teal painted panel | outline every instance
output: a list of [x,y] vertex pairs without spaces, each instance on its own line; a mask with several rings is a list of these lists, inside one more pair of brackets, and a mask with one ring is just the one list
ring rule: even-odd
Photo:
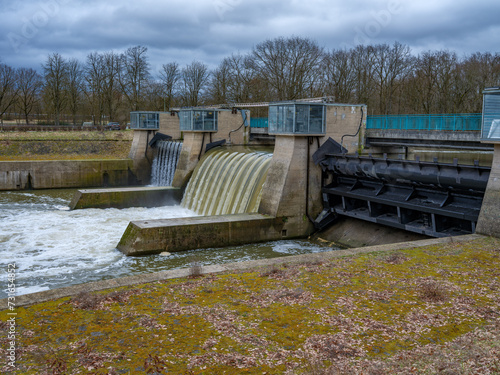
[[251,116],[250,123],[250,127],[257,128],[268,128],[268,118],[252,118]]
[[367,116],[367,129],[409,130],[463,131],[481,131],[481,124],[482,114],[453,114],[439,115],[431,114],[429,115],[381,115]]

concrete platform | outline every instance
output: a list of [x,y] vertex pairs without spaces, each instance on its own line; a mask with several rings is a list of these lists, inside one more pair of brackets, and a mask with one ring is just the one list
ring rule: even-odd
[[121,251],[126,255],[141,256],[139,255],[157,254],[165,251],[174,252],[202,248],[233,246],[250,243],[284,239],[293,237],[287,236],[284,219],[260,214],[232,214],[234,215],[203,216],[184,218],[136,221],[130,222],[117,247]]
[[97,208],[107,208],[150,207],[154,207],[179,204],[182,198],[182,193],[181,189],[170,187],[129,187],[125,188],[86,189],[77,191],[69,205],[70,209]]

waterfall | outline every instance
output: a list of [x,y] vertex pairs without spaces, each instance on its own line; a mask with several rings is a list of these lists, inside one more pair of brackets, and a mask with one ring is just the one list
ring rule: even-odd
[[214,215],[257,212],[260,202],[263,186],[271,159],[272,154],[258,152],[246,153],[217,149],[205,154],[196,167],[186,189],[181,205],[194,211],[201,215]]
[[182,146],[182,142],[164,141],[157,141],[156,146],[157,152],[152,164],[151,173],[151,184],[155,186],[171,186],[180,153]]

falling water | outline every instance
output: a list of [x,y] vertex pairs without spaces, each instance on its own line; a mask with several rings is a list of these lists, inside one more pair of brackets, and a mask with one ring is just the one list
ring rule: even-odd
[[221,149],[217,149],[206,154],[198,164],[187,186],[181,205],[194,211],[201,215],[214,215],[257,212],[260,202],[263,187],[272,155],[267,153],[260,152],[244,153]]
[[155,186],[171,186],[182,146],[182,142],[162,141],[158,141],[156,144],[157,152],[152,164],[151,175],[151,184]]

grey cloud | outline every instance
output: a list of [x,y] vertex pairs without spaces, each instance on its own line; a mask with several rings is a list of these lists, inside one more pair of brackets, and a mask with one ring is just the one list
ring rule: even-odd
[[[214,66],[224,57],[237,52],[245,53],[255,45],[269,38],[295,35],[312,38],[326,48],[352,47],[360,42],[377,43],[392,43],[396,40],[409,45],[416,51],[444,46],[467,54],[476,50],[498,52],[498,47],[491,33],[499,28],[500,2],[480,0],[474,2],[458,0],[408,2],[401,0],[355,0],[347,1],[316,0],[304,1],[254,0],[181,0],[159,1],[155,0],[108,2],[93,0],[26,0],[22,1],[0,0],[2,11],[0,18],[0,60],[13,66],[39,67],[49,53],[58,52],[65,57],[84,57],[92,51],[124,51],[127,47],[140,44],[148,47],[152,67],[171,61],[177,61],[182,65],[195,59]],[[36,32],[25,38],[26,20],[32,22],[37,14],[39,18]],[[16,51],[7,35],[18,35],[24,43]],[[46,10],[49,17],[45,22],[42,14],[45,4],[57,2],[60,7]]]

